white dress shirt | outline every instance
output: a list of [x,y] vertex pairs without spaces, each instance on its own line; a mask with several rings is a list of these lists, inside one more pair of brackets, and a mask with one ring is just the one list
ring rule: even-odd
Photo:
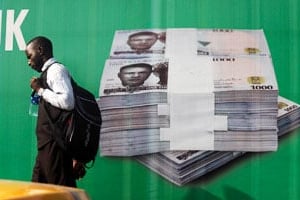
[[59,63],[53,58],[52,58],[47,61],[44,64],[42,68],[42,72],[46,70],[49,66],[50,67],[47,72],[47,83],[50,89],[52,90],[45,88],[40,88],[38,92],[39,95],[43,97],[44,100],[48,102],[52,105],[59,108],[67,110],[72,110],[74,107],[75,100],[74,99],[73,91],[71,83],[71,77],[68,71],[63,65]]

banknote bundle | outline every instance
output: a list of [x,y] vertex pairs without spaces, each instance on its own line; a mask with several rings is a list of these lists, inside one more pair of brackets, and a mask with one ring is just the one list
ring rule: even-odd
[[[101,109],[103,122],[101,130],[100,141],[101,155],[130,156],[140,154],[146,154],[152,152],[157,152],[164,151],[169,149],[169,142],[160,141],[160,134],[159,129],[163,127],[169,127],[170,122],[167,101],[167,83],[162,80],[163,71],[168,70],[168,61],[163,58],[151,59],[147,58],[139,59],[113,59],[107,60],[103,73],[102,83],[101,84],[99,105]],[[153,73],[153,68],[158,70],[162,71],[159,73]]]
[[299,108],[299,104],[296,103],[290,100],[283,97],[279,96],[278,103],[278,135],[281,136],[299,127],[300,125]]
[[[136,159],[141,163],[152,170],[176,185],[183,185],[193,181],[206,174],[221,167],[232,160],[245,154],[247,152],[219,151],[170,151],[166,152],[163,152],[141,156],[137,156]],[[300,105],[294,102],[283,97],[279,96],[278,103],[278,114],[277,118],[278,122],[278,135],[281,136],[299,127],[300,125]]]
[[[264,34],[262,30],[195,29],[153,29],[149,30],[134,30],[116,31],[110,54],[110,58],[106,61],[100,84],[98,102],[102,112],[103,122],[100,138],[100,149],[102,155],[117,156],[129,156],[140,155],[165,151],[196,151],[201,150],[208,151],[212,150],[221,151],[273,151],[277,149],[277,108],[278,88],[272,60]],[[236,154],[229,153],[228,158]]]
[[[236,150],[255,151],[276,150],[277,146],[277,139],[276,135],[277,129],[276,119],[277,109],[277,99],[278,95],[276,79],[274,75],[273,66],[271,60],[268,56],[258,56],[256,57],[236,57],[234,63],[230,64],[218,64],[216,68],[220,67],[220,71],[215,70],[216,76],[214,80],[215,96],[215,114],[220,115],[226,115],[228,118],[228,131],[223,131],[215,132],[215,149],[220,150]],[[235,149],[231,148],[235,145]],[[227,69],[230,65],[230,70]]]
[[[170,102],[170,129],[163,128],[161,138],[170,141],[170,150],[210,150],[233,151],[271,151],[277,149],[277,128],[276,124],[278,88],[272,60],[264,34],[262,30],[258,30],[188,29],[168,29],[166,37],[166,51],[165,56],[169,58],[169,91],[168,102]],[[183,96],[183,94],[199,95],[201,91],[206,99],[210,98],[208,94],[213,94],[213,98],[207,102],[204,101],[198,104],[194,103],[191,108],[188,104],[194,100]],[[190,112],[203,113],[198,119],[197,127],[190,128],[191,124],[197,124],[195,114],[192,122]],[[182,115],[183,110],[190,110],[181,118],[177,117]],[[188,105],[181,105],[185,100]],[[176,103],[178,98],[182,98],[180,102]],[[200,102],[198,97],[195,101]],[[186,119],[185,123],[180,122]],[[209,103],[213,101],[213,106]]]

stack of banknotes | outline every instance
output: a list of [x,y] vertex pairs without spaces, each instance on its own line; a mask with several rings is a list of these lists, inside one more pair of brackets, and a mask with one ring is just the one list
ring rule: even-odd
[[[136,30],[116,31],[109,59],[105,63],[99,89],[99,106],[102,112],[103,122],[100,138],[100,151],[103,156],[128,156],[141,155],[166,151],[174,151],[175,156],[180,151],[192,151],[192,157],[205,156],[210,151],[276,151],[278,142],[277,135],[278,88],[272,60],[263,30],[194,29],[152,29],[150,30]],[[227,153],[228,158],[240,153]],[[220,158],[213,153],[215,160]],[[199,149],[207,153],[199,153]],[[143,43],[138,47],[137,42]]]
[[[227,151],[170,151],[168,152],[162,152],[148,155],[138,156],[136,158],[138,161],[152,170],[176,185],[183,185],[195,180],[204,175],[222,166],[238,157],[240,157],[247,152]],[[278,134],[280,136],[292,131],[300,126],[300,105],[294,102],[283,97],[279,96],[278,101],[278,114],[277,118],[278,128],[279,129]]]
[[[138,155],[169,150],[169,142],[164,142],[160,140],[160,128],[169,127],[170,121],[167,100],[167,85],[158,84],[158,79],[151,71],[150,75],[144,83],[137,87],[130,87],[123,86],[119,76],[121,67],[133,65],[140,63],[146,63],[150,66],[158,65],[162,65],[167,66],[168,64],[165,59],[149,59],[119,60],[107,60],[103,73],[101,86],[106,86],[101,90],[101,96],[98,102],[101,109],[103,122],[102,125],[100,139],[101,155],[126,156]],[[162,111],[166,109],[168,111]]]

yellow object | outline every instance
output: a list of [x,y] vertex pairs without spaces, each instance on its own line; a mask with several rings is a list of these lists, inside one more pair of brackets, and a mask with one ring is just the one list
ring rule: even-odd
[[88,200],[89,198],[84,190],[70,187],[59,186],[50,184],[45,184],[29,182],[18,181],[6,180],[0,180],[0,199],[3,200]]

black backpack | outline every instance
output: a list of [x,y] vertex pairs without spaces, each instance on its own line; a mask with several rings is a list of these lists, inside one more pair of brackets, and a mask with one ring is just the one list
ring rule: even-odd
[[86,164],[92,161],[94,162],[96,156],[98,151],[99,146],[100,132],[102,122],[101,115],[98,105],[93,94],[92,94],[87,90],[81,87],[72,79],[72,85],[74,94],[75,102],[75,106],[69,119],[66,134],[66,145],[67,151],[71,154],[73,158]]
[[[62,149],[66,151],[72,158],[80,162],[79,168],[82,168],[82,164],[84,168],[85,168],[89,168],[93,166],[98,150],[99,146],[100,132],[102,122],[101,113],[95,98],[93,94],[88,91],[80,86],[71,78],[75,102],[74,110],[68,111],[60,109],[60,114],[58,119],[51,119],[49,111],[46,110],[47,116],[53,129],[53,133],[57,133],[57,135],[52,135]],[[47,70],[41,74],[45,86],[50,89],[46,82]],[[86,170],[84,169],[84,174],[77,177],[80,178],[84,176]],[[87,164],[92,163],[89,165]]]

